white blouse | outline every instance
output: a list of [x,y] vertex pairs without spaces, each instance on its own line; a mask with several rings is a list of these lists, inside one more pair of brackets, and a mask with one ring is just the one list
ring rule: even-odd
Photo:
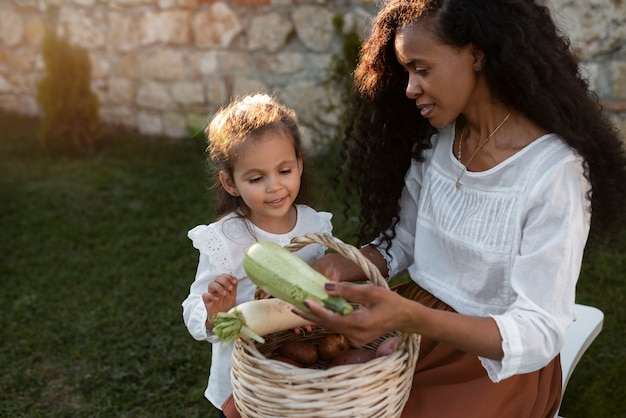
[[491,380],[496,382],[516,374],[526,373],[542,368],[560,352],[565,332],[574,317],[575,290],[590,225],[590,205],[585,196],[590,187],[583,175],[582,158],[555,134],[542,136],[497,166],[482,172],[465,172],[461,179],[462,187],[457,190],[455,184],[463,166],[453,155],[454,123],[440,130],[433,140],[433,148],[426,152],[424,162],[413,162],[406,176],[401,201],[400,222],[389,255],[382,251],[388,262],[390,277],[406,269],[415,282],[463,315],[490,316],[495,320],[502,336],[504,357],[501,361],[480,358]]
[[[302,236],[307,233],[332,233],[331,214],[326,212],[318,212],[305,205],[297,205],[297,221],[293,230],[285,234],[275,234],[264,231],[241,217],[231,214],[210,225],[199,225],[189,231],[188,235],[194,246],[200,253],[195,281],[191,284],[189,296],[182,302],[184,321],[190,334],[197,340],[212,342],[212,354],[211,367],[205,397],[219,409],[232,392],[230,381],[232,343],[225,345],[206,329],[207,312],[201,296],[208,289],[208,285],[218,274],[227,273],[238,278],[236,305],[253,299],[257,287],[247,276],[243,268],[243,258],[245,250],[256,241],[271,241],[283,246],[289,243],[292,238]],[[310,244],[294,253],[309,264],[324,254],[326,247],[316,244]]]

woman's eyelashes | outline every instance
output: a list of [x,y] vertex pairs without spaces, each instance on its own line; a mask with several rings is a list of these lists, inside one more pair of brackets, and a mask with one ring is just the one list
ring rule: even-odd
[[428,72],[429,69],[426,67],[421,67],[415,66],[411,64],[412,65],[402,65],[402,67],[405,73],[410,74],[414,74],[422,76],[425,76]]

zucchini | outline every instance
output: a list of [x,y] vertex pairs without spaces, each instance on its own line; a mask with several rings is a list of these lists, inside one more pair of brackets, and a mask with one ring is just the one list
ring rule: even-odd
[[330,281],[324,276],[288,250],[273,242],[265,241],[255,243],[246,250],[243,262],[243,266],[249,278],[261,289],[272,296],[287,302],[303,310],[308,311],[303,302],[310,299],[318,302],[328,309],[343,315],[350,313],[354,308],[342,297],[328,295],[324,289],[324,284]]

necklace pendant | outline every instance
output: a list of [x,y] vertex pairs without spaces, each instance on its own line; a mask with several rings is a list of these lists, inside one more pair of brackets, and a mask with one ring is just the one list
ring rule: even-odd
[[461,183],[459,178],[456,182],[456,189],[459,190],[460,190],[461,186]]

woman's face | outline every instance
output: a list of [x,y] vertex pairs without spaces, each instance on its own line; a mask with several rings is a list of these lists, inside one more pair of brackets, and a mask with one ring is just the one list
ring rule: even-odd
[[411,99],[415,99],[422,116],[428,119],[432,126],[439,128],[447,125],[457,118],[466,108],[475,94],[478,83],[478,71],[482,65],[482,53],[476,51],[471,45],[460,49],[441,43],[432,32],[430,24],[417,23],[398,30],[394,42],[394,47],[397,60],[405,69],[408,73],[408,83],[406,89],[406,95]]

